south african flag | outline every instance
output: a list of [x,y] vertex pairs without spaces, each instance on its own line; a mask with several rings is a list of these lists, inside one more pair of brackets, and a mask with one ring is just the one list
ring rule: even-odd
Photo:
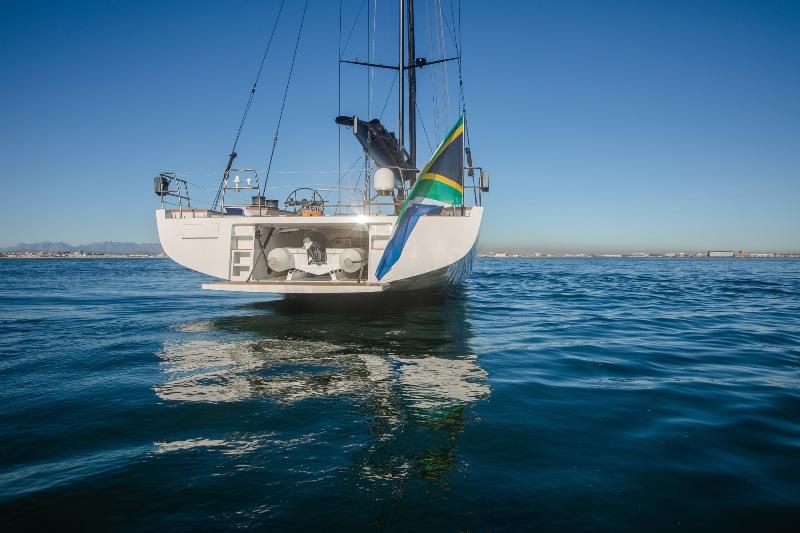
[[446,136],[423,169],[400,210],[393,232],[376,270],[376,276],[379,281],[388,273],[400,257],[404,246],[420,217],[440,210],[446,206],[460,206],[463,202],[463,179],[464,119],[462,115]]

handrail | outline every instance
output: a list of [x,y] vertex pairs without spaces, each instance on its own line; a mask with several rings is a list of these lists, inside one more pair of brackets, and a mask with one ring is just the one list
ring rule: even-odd
[[[252,168],[233,168],[226,171],[221,189],[219,208],[203,208],[205,217],[226,217],[226,207],[246,208],[259,206],[259,215],[264,202],[259,198],[257,204],[237,203],[225,204],[225,192],[260,191],[258,171]],[[339,191],[350,191],[354,193],[353,203],[347,202],[325,203],[323,211],[333,210],[337,214],[342,210],[355,210],[357,214],[370,215],[370,207],[385,208],[395,205],[395,198],[386,196],[370,196],[366,194],[363,187],[309,187],[317,193],[329,193]],[[178,215],[182,218],[184,209],[190,209],[194,218],[196,208],[193,209],[188,189],[189,183],[187,179],[179,178],[175,172],[165,171],[158,174],[155,179],[155,193],[160,197],[161,209],[165,208],[167,197],[177,198]],[[489,188],[489,173],[479,166],[464,166],[465,176],[475,170],[479,171],[479,180],[473,178],[472,185],[462,184],[464,190],[471,189],[475,191],[475,206],[482,205],[482,192],[487,192]],[[265,193],[287,188],[280,186],[265,187]],[[372,179],[368,178],[363,185],[370,187]],[[238,174],[250,174],[243,181]],[[235,173],[235,178],[231,180],[231,173]],[[465,200],[461,208],[467,207]],[[369,169],[370,178],[373,169]],[[356,195],[360,197],[357,202]]]
[[[225,206],[225,195],[226,191],[231,191],[238,192],[248,190],[259,190],[260,187],[257,169],[247,168],[230,168],[225,171],[220,190],[219,199],[220,209],[224,214]],[[252,177],[246,177],[245,182],[245,186],[241,184],[239,173],[244,174],[252,174]],[[230,180],[230,175],[232,172],[236,173],[233,182],[233,186],[229,186]]]
[[164,209],[165,197],[169,196],[177,198],[180,212],[182,216],[183,204],[184,199],[188,209],[191,209],[191,203],[188,191],[188,184],[186,180],[180,178],[173,172],[162,172],[154,178],[154,190],[161,200],[161,208]]

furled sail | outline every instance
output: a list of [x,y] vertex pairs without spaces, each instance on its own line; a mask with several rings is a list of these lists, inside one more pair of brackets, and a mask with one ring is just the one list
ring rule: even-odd
[[[387,130],[381,123],[379,119],[374,119],[370,121],[360,121],[357,116],[340,116],[335,119],[337,124],[353,128],[354,135],[364,149],[379,167],[384,167],[392,169],[399,178],[399,170],[412,170],[413,167],[408,160],[408,155],[404,148],[401,153],[396,136]],[[415,173],[412,172],[403,172],[405,179],[411,178]]]

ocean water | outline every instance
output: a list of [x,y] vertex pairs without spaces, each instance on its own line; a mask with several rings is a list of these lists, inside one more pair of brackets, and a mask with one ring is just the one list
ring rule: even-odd
[[355,302],[343,309],[295,304],[266,297],[204,292],[198,287],[205,278],[165,260],[1,260],[0,265],[0,527],[4,530],[60,529],[173,530],[267,529],[472,531],[535,530],[793,530],[800,520],[800,260],[479,260],[464,290],[440,300],[415,300],[398,304]]

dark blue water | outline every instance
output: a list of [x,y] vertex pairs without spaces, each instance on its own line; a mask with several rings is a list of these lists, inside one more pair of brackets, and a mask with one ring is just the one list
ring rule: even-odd
[[304,307],[258,297],[201,292],[203,278],[164,260],[1,260],[0,265],[0,525],[5,529],[64,528],[216,530],[249,527],[284,529],[491,530],[792,529],[800,519],[800,260],[480,260],[465,290],[443,301],[352,305],[343,310]]

